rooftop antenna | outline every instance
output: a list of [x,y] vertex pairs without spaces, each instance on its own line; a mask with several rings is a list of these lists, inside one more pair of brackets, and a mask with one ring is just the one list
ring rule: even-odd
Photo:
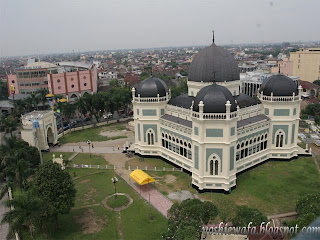
[[214,42],[214,30],[212,30],[213,38],[213,44]]

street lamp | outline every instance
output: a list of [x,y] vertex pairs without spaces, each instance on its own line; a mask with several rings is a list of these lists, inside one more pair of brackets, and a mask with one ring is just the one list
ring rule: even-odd
[[89,147],[90,158],[91,156],[91,148],[90,150],[91,145],[91,141],[89,140],[87,140],[87,143]]
[[117,177],[114,177],[111,179],[114,184],[115,192],[115,199],[117,199],[116,188],[116,184],[118,181]]

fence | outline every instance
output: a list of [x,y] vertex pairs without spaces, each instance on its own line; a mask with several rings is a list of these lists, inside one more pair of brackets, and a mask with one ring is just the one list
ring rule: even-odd
[[147,171],[170,171],[175,172],[173,171],[178,171],[182,172],[183,170],[183,168],[174,168],[158,167],[159,168],[155,167],[147,167],[149,166],[143,167],[134,167],[128,166],[128,170],[133,170],[131,171],[138,169],[144,170]]
[[68,165],[67,168],[82,168],[97,169],[114,170],[117,168],[113,165],[93,165],[89,164],[91,165],[83,164],[70,164],[72,165]]

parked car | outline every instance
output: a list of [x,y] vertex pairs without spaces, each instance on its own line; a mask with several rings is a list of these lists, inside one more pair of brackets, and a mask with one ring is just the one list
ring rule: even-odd
[[109,113],[103,115],[104,120],[105,119],[108,119],[113,118],[113,114],[111,112],[107,112]]
[[130,110],[128,114],[129,116],[134,115],[132,114],[134,113],[132,109],[131,112]]
[[124,110],[122,109],[121,109],[117,112],[120,114],[124,114]]

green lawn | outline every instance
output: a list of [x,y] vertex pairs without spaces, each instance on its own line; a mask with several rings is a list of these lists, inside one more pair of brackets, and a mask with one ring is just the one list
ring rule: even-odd
[[91,154],[91,158],[89,153],[79,153],[74,159],[73,157],[71,164],[78,164],[95,165],[109,165],[109,164],[104,158],[102,155]]
[[208,192],[200,194],[194,189],[190,187],[190,175],[185,173],[171,172],[161,172],[147,171],[151,176],[160,177],[164,177],[168,175],[175,175],[176,181],[172,184],[165,184],[165,178],[157,180],[156,187],[165,194],[181,190],[187,190],[193,193],[197,193],[200,198],[206,200],[212,200],[218,207],[221,212],[231,218],[237,205],[246,205],[257,208],[267,214],[274,214],[295,211],[295,207],[296,201],[299,197],[309,193],[320,192],[320,178],[312,157],[301,157],[291,161],[270,161],[237,176],[237,188],[233,190],[231,194],[215,193]]
[[[75,172],[78,177],[74,181],[77,190],[75,206],[70,213],[59,218],[60,229],[52,232],[51,239],[81,239],[85,240],[89,239],[102,240],[106,239],[111,240],[121,239],[117,232],[120,224],[125,239],[133,240],[138,239],[144,240],[161,239],[161,234],[167,229],[167,220],[146,201],[139,196],[127,183],[112,170],[78,169],[68,169],[71,175]],[[101,202],[105,197],[114,193],[114,186],[111,180],[116,175],[120,181],[117,184],[117,192],[126,193],[133,199],[133,203],[128,208],[121,211],[121,223],[116,219],[118,212],[114,212],[106,209],[102,206]],[[152,220],[149,220],[150,212],[152,215]],[[42,239],[40,236],[34,239]],[[119,201],[121,196],[117,195]],[[30,239],[29,237],[25,236],[25,239]]]
[[44,162],[48,161],[52,161],[53,157],[53,155],[54,153],[56,157],[60,157],[61,153],[63,155],[63,159],[67,160],[70,156],[72,156],[73,153],[65,152],[44,152],[46,153],[42,153],[43,159]]
[[126,124],[128,123],[112,123],[114,124],[110,124],[103,126],[99,127],[95,127],[77,131],[72,132],[68,134],[67,134],[59,139],[60,143],[64,144],[67,143],[71,143],[86,142],[87,140],[96,141],[105,141],[119,139],[128,137],[124,134],[120,136],[109,137],[100,135],[99,133],[103,131],[121,131],[126,129]]
[[107,203],[111,208],[115,208],[123,206],[125,206],[129,203],[129,199],[124,195],[117,195],[116,199],[115,196],[110,197],[107,201]]

